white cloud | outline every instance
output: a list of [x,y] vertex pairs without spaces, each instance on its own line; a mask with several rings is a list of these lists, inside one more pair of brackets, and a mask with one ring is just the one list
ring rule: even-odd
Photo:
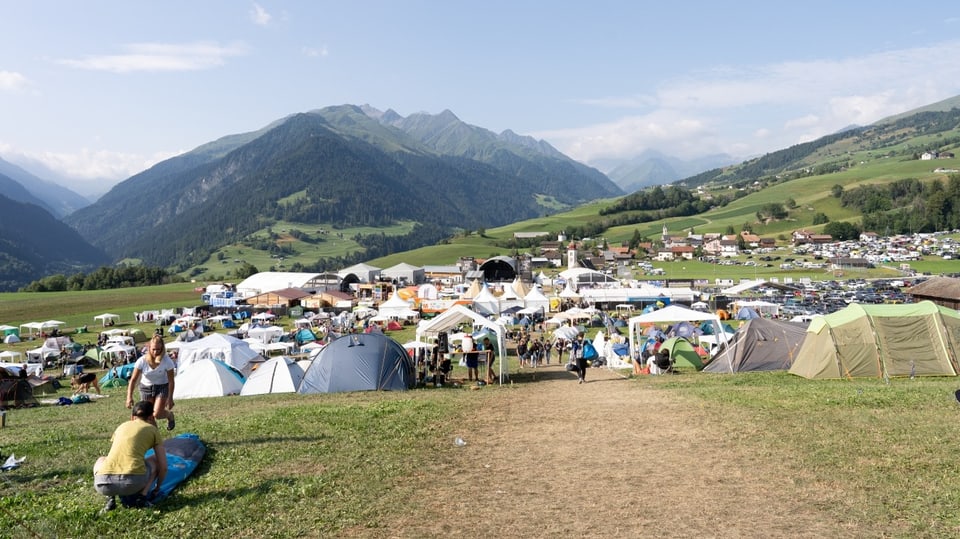
[[328,56],[329,52],[326,46],[318,48],[305,46],[301,48],[301,52],[304,56],[312,58],[317,57],[324,57]]
[[960,91],[960,64],[942,61],[960,55],[960,41],[955,40],[924,47],[879,52],[857,57],[795,61],[744,67],[719,66],[661,82],[654,93],[575,99],[575,103],[591,107],[644,109],[644,113],[601,124],[534,133],[577,160],[588,161],[603,157],[629,157],[648,149],[657,149],[669,155],[691,157],[722,152],[741,157],[773,151],[828,134],[853,124],[866,125],[886,117],[957,95]]
[[28,79],[20,73],[16,72],[0,70],[0,91],[18,91],[24,89],[28,84]]
[[268,25],[272,18],[272,17],[262,6],[255,2],[249,13],[251,19],[255,24],[263,26]]
[[81,181],[106,179],[120,181],[149,168],[159,162],[183,153],[184,150],[169,152],[156,152],[150,155],[136,154],[84,148],[72,153],[64,152],[29,152],[21,151],[8,144],[0,143],[0,153],[11,162],[33,161],[39,163],[52,171],[65,177]]
[[787,129],[802,127],[808,127],[817,125],[822,120],[816,115],[812,114],[808,114],[802,117],[790,119],[785,122],[784,127]]
[[156,72],[165,71],[190,71],[210,69],[223,65],[226,58],[244,55],[248,48],[242,44],[221,45],[215,42],[196,42],[181,44],[153,43],[142,43],[123,45],[124,54],[89,56],[82,59],[66,59],[58,60],[61,64],[80,69],[107,71],[117,73],[124,73],[140,71]]

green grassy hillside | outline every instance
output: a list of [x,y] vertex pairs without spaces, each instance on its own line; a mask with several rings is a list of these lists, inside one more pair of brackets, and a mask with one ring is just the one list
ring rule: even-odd
[[[730,228],[739,232],[745,225],[761,237],[772,237],[784,244],[792,231],[803,228],[821,232],[826,224],[813,225],[815,216],[822,213],[832,222],[844,221],[859,224],[860,212],[854,207],[843,207],[832,191],[835,185],[849,191],[862,186],[885,184],[906,179],[947,182],[949,171],[960,167],[956,159],[919,160],[919,155],[926,150],[955,151],[960,147],[960,128],[954,127],[958,114],[947,101],[912,114],[902,115],[868,127],[837,134],[772,153],[720,171],[709,171],[680,183],[699,188],[726,203],[700,214],[644,222],[644,211],[627,210],[601,217],[601,211],[622,199],[602,199],[568,210],[549,204],[557,213],[480,231],[464,231],[438,244],[367,260],[381,268],[402,262],[419,265],[452,265],[460,256],[486,257],[514,252],[514,232],[549,232],[551,236],[564,232],[591,230],[590,234],[614,244],[639,236],[650,239],[658,238],[665,224],[670,234],[724,232]],[[380,233],[396,237],[409,233],[415,223],[408,222],[382,229],[343,229],[337,237],[320,235],[319,229],[332,230],[329,224],[324,225],[284,222],[250,235],[251,242],[226,246],[215,252],[200,268],[193,268],[184,274],[207,279],[228,278],[238,265],[246,261],[260,269],[288,270],[296,265],[307,266],[324,257],[342,257],[364,249],[352,239],[357,234]],[[772,203],[782,204],[789,200],[795,201],[784,219],[760,220],[757,213]],[[288,235],[294,228],[319,241],[305,241]]]

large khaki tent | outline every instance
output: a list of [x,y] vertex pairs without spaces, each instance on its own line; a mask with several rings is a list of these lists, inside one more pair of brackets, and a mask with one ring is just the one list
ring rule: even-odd
[[726,343],[721,342],[715,354],[717,358],[704,368],[704,372],[719,373],[788,370],[792,365],[806,337],[806,326],[797,323],[761,318],[755,318],[745,322]]
[[958,375],[957,353],[960,348],[960,315],[957,311],[925,301],[915,304],[893,305],[867,305],[853,304],[840,311],[812,320],[807,330],[807,335],[789,373],[812,379]]

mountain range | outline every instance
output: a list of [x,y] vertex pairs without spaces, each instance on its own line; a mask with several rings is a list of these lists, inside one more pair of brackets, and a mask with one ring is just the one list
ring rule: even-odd
[[[47,210],[33,203],[20,201],[0,194],[0,291],[12,291],[30,282],[49,275],[58,274],[70,275],[87,271],[110,262],[110,258],[101,250],[88,243],[76,231],[57,219]],[[0,173],[0,186],[15,192],[20,184]]]
[[[460,121],[452,112],[402,116],[391,110],[381,111],[368,106],[343,105],[290,115],[253,132],[229,135],[162,162],[122,182],[91,205],[70,190],[45,181],[0,159],[0,192],[7,217],[0,232],[0,255],[11,270],[0,275],[0,286],[9,289],[54,271],[83,270],[91,264],[128,259],[183,270],[200,263],[222,246],[234,244],[275,221],[348,227],[359,226],[382,227],[409,220],[431,230],[406,242],[496,226],[573,208],[592,200],[615,197],[644,186],[679,180],[688,188],[707,184],[740,186],[761,181],[768,183],[841,169],[850,164],[844,154],[859,149],[881,150],[892,145],[944,146],[960,139],[960,96],[863,127],[856,127],[729,166],[729,156],[717,155],[686,163],[651,151],[631,161],[594,163],[610,174],[570,159],[545,142],[506,131],[498,134]],[[79,251],[49,249],[67,240]],[[59,216],[75,230],[53,226]],[[630,196],[617,204],[630,209]]]
[[448,110],[437,115],[414,114],[404,118],[392,111],[345,105],[291,115],[255,132],[225,137],[159,164],[118,184],[98,201],[69,215],[65,221],[116,259],[133,258],[161,266],[196,264],[219,246],[242,239],[274,219],[345,226],[387,226],[403,219],[449,230],[496,226],[584,203],[590,200],[620,195],[624,192],[601,172],[568,158],[546,143],[509,132],[498,134],[464,123]]

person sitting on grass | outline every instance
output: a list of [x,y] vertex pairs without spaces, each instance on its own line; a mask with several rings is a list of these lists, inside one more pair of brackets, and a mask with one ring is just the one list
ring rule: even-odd
[[[134,497],[129,505],[136,507],[151,507],[149,499],[158,492],[166,476],[167,470],[166,454],[163,448],[163,439],[155,421],[153,403],[146,401],[140,401],[133,406],[130,420],[117,427],[112,436],[112,446],[107,456],[98,458],[93,468],[95,489],[100,494],[107,497],[106,504],[100,514],[116,509],[116,496]],[[145,453],[150,448],[154,448],[154,455],[145,459]],[[156,479],[156,488],[151,492],[147,491]]]

